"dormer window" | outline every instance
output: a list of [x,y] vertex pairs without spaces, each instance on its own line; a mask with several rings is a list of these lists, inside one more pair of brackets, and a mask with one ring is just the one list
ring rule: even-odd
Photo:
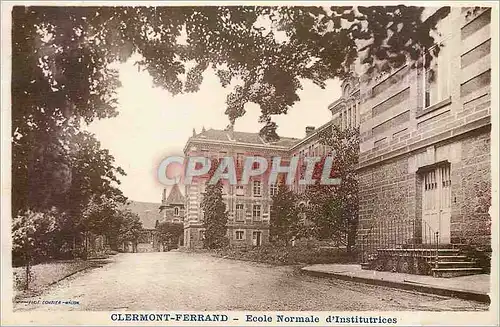
[[347,84],[344,90],[344,96],[347,97],[348,97],[351,92],[351,88],[349,84]]

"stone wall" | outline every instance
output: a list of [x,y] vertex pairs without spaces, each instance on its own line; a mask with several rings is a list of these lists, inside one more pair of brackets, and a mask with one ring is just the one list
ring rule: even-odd
[[419,169],[442,162],[449,162],[451,174],[451,214],[450,223],[451,243],[488,246],[491,241],[491,219],[489,213],[491,202],[491,186],[490,127],[485,127],[466,134],[461,138],[432,146],[424,150],[406,154],[360,171],[359,175],[360,191],[360,206],[358,236],[358,244],[363,244],[363,238],[374,225],[381,226],[385,229],[376,236],[381,245],[394,239],[391,235],[396,227],[401,241],[411,244],[412,240],[422,240],[421,224],[422,218],[422,177],[419,173]]
[[451,174],[451,208],[450,243],[458,244],[489,245],[491,219],[488,213],[491,203],[490,138],[491,121],[490,84],[491,73],[489,11],[484,9],[475,10],[469,15],[469,9],[452,8],[450,15],[451,29],[446,39],[449,55],[448,96],[433,104],[424,108],[423,70],[404,67],[382,78],[362,81],[360,88],[361,93],[360,160],[359,168],[360,190],[360,219],[357,242],[361,245],[371,226],[394,220],[397,227],[386,226],[377,236],[377,242],[385,242],[394,228],[403,230],[403,237],[411,227],[407,224],[416,224],[416,233],[408,237],[422,238],[421,232],[422,216],[422,169],[435,167],[440,164],[449,165]]
[[490,150],[490,132],[488,131],[481,131],[462,141],[461,152],[462,158],[461,162],[452,166],[454,173],[452,183],[453,187],[452,198],[452,216],[451,235],[453,243],[481,245],[488,245],[491,241],[491,219],[489,214],[489,210],[491,205],[491,173],[490,169],[491,165]]

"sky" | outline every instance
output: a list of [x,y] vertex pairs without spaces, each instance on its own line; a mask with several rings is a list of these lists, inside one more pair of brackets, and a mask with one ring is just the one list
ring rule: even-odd
[[[120,177],[121,182],[120,189],[130,200],[160,203],[163,187],[158,181],[157,168],[162,159],[172,154],[182,155],[182,150],[194,128],[198,134],[202,128],[224,129],[229,122],[225,113],[225,99],[231,88],[223,88],[214,73],[208,70],[204,76],[204,80],[198,92],[173,96],[168,91],[153,86],[152,79],[148,73],[143,71],[139,72],[132,59],[117,66],[122,85],[117,92],[119,116],[93,122],[87,129],[99,139],[103,148],[109,149],[115,160],[116,164],[124,169],[127,175]],[[292,107],[286,115],[272,116],[278,127],[277,133],[281,136],[301,138],[305,136],[305,126],[319,127],[330,120],[331,114],[327,107],[332,102],[340,97],[340,82],[337,80],[327,81],[327,87],[322,89],[308,81],[303,81],[303,89],[298,93],[301,100]],[[235,131],[258,132],[262,126],[258,121],[260,110],[256,104],[248,104],[245,108],[246,114],[237,120],[234,127]]]

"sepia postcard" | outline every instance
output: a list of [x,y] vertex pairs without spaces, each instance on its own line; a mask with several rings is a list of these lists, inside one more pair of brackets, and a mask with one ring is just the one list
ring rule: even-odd
[[2,10],[1,170],[2,174],[2,326],[51,325],[286,326],[409,325],[498,326],[498,146],[498,4],[494,2],[315,2],[3,1]]

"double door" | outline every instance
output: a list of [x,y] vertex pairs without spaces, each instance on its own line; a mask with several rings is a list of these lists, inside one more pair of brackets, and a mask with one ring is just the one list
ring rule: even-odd
[[435,243],[435,232],[439,232],[439,243],[446,244],[450,244],[451,209],[451,176],[450,165],[441,166],[426,172],[423,174],[422,219],[422,241],[425,243]]

